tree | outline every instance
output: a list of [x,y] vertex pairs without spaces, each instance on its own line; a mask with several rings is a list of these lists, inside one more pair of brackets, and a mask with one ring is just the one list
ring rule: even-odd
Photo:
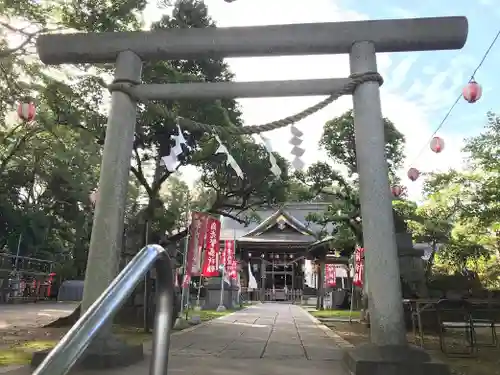
[[[359,196],[356,176],[357,172],[353,111],[349,110],[342,115],[325,123],[324,129],[320,144],[326,151],[332,162],[339,165],[340,170],[344,168],[348,173],[343,173],[326,163],[317,163],[310,167],[305,174],[298,176],[305,183],[317,194],[321,194],[323,198],[329,196],[332,202],[327,212],[314,219],[323,222],[337,221],[342,224],[338,228],[349,228],[359,244],[362,244],[362,230],[361,225]],[[386,156],[388,161],[390,177],[394,179],[397,168],[401,166],[403,160],[404,136],[398,131],[390,120],[384,118],[384,122],[386,138]],[[339,230],[338,236],[342,235],[346,238],[350,237]]]
[[[336,247],[344,249],[350,255],[354,250],[356,245],[363,245],[362,219],[357,174],[357,165],[355,143],[354,120],[353,111],[351,110],[325,124],[320,144],[326,151],[332,162],[340,166],[336,170],[327,163],[317,163],[313,165],[303,174],[299,178],[310,187],[315,193],[330,197],[331,203],[327,210],[321,214],[315,215],[310,219],[325,226],[329,223],[335,223],[332,241]],[[386,141],[386,154],[389,171],[389,179],[396,180],[395,171],[402,165],[403,157],[404,137],[389,120],[384,118],[384,122]],[[395,212],[396,231],[406,231],[406,225]],[[367,299],[365,294],[363,301],[364,309],[367,309]],[[339,171],[345,169],[347,173]]]
[[[274,155],[281,170],[281,176],[278,178],[271,173],[268,152],[263,146],[254,143],[250,137],[221,137],[223,141],[230,146],[231,153],[244,173],[244,178],[238,177],[232,168],[225,166],[225,156],[218,154],[208,158],[203,158],[196,164],[204,171],[201,178],[202,184],[215,192],[213,213],[224,214],[223,209],[230,211],[226,215],[235,216],[251,207],[260,206],[267,204],[275,204],[284,201],[287,195],[288,167],[284,159],[278,154]],[[212,155],[218,146],[212,138],[211,147],[207,147],[207,152]]]
[[[345,238],[340,242],[345,242],[349,243],[349,247],[354,248],[351,244],[353,240],[362,243],[362,236],[360,216],[360,206],[358,192],[355,185],[326,163],[319,162],[309,167],[305,174],[297,174],[297,177],[310,188],[313,194],[318,194],[322,196],[324,201],[332,202],[325,212],[308,216],[310,220],[326,227],[328,223],[335,223],[335,233],[325,233],[327,234]],[[347,228],[351,231],[351,235],[346,233]]]
[[437,251],[439,247],[449,242],[453,225],[451,220],[456,207],[449,207],[439,200],[440,197],[434,197],[425,204],[415,209],[415,212],[409,216],[409,227],[412,232],[414,240],[418,242],[422,242],[430,244],[431,248],[431,253],[427,261],[425,273],[426,281],[431,273]]
[[168,213],[171,223],[164,226],[169,233],[177,232],[187,227],[187,216],[190,210],[196,210],[200,208],[193,202],[196,198],[196,193],[192,191],[186,183],[177,176],[173,175],[166,182],[162,187],[160,191],[160,197],[167,213]]
[[[0,173],[2,177],[0,187],[2,217],[3,234],[0,238],[14,249],[21,230],[23,234],[21,254],[32,255],[71,264],[72,276],[80,277],[84,274],[92,211],[88,196],[90,191],[96,188],[99,169],[100,147],[94,139],[102,140],[106,118],[100,113],[104,97],[100,79],[74,73],[88,73],[88,67],[72,67],[69,76],[66,69],[56,68],[46,69],[34,56],[34,41],[39,33],[64,29],[78,31],[113,31],[137,29],[141,26],[136,16],[146,5],[145,1],[119,0],[113,3],[113,9],[100,8],[93,2],[84,1],[76,3],[21,0],[1,3],[0,66],[0,84],[4,89],[0,94],[0,124],[4,130],[0,136]],[[37,108],[36,122],[33,127],[20,126],[13,129],[10,115],[23,100],[33,100]],[[16,41],[10,45],[8,37]]]
[[[334,119],[329,121],[325,124],[323,134],[320,141],[320,145],[325,148],[326,152],[333,162],[341,165],[346,168],[350,178],[357,173],[357,166],[355,142],[354,119],[353,110],[349,110],[342,115]],[[386,142],[385,151],[390,176],[395,176],[396,172],[401,165],[404,159],[403,153],[405,141],[404,135],[398,131],[393,123],[386,118],[383,118]]]
[[[424,191],[428,196],[440,191],[449,191],[455,189],[457,198],[460,202],[460,209],[454,222],[449,245],[444,247],[438,258],[447,269],[457,269],[471,262],[476,265],[482,261],[485,275],[494,286],[499,281],[495,273],[487,270],[498,267],[498,257],[500,249],[499,214],[500,213],[498,204],[499,192],[498,178],[500,171],[500,166],[497,155],[500,151],[498,144],[500,137],[500,118],[493,113],[489,112],[484,130],[477,136],[466,139],[464,150],[467,154],[468,163],[464,171],[451,170],[445,173],[433,174],[424,185]],[[495,257],[490,257],[493,251]]]
[[416,239],[431,244],[432,250],[427,264],[426,273],[427,281],[431,275],[432,267],[437,266],[449,272],[461,273],[468,264],[477,264],[481,260],[488,261],[491,255],[488,229],[483,226],[479,218],[470,216],[472,198],[475,193],[474,185],[478,182],[479,175],[475,172],[459,172],[451,170],[447,172],[430,174],[424,185],[425,201],[416,211],[410,222],[410,226]]
[[468,153],[469,171],[475,171],[469,175],[467,181],[470,187],[475,190],[471,195],[470,214],[479,217],[484,226],[490,226],[496,223],[500,223],[500,185],[499,181],[500,171],[500,162],[498,158],[500,151],[500,117],[491,112],[488,112],[485,130],[478,136],[467,139],[464,151]]
[[[5,136],[7,147],[0,150],[5,157],[2,167],[8,178],[2,174],[0,196],[7,198],[0,205],[4,230],[10,242],[20,221],[32,233],[25,239],[33,243],[25,249],[47,250],[47,255],[64,263],[64,272],[73,277],[82,277],[85,267],[92,211],[87,195],[97,187],[99,162],[107,118],[104,109],[107,101],[106,78],[113,74],[110,65],[72,66],[68,74],[64,67],[48,69],[37,60],[26,58],[34,50],[31,36],[22,47],[14,50],[2,40],[2,69],[0,79],[10,91],[0,93],[2,114],[13,111],[20,100],[36,98],[37,112],[37,136],[29,138]],[[176,117],[180,116],[220,126],[241,126],[240,112],[235,100],[203,101],[173,100],[139,107],[132,172],[135,177],[126,209],[126,251],[141,248],[147,233],[151,241],[159,241],[165,232],[169,234],[164,242],[175,242],[186,235],[186,228],[181,228],[183,219],[178,196],[172,198],[160,193],[163,184],[172,174],[159,165],[159,157],[169,154],[172,145],[171,136],[176,128]],[[202,197],[196,203],[202,209],[217,215],[226,215],[245,222],[244,211],[253,205],[281,202],[287,194],[288,167],[282,158],[277,157],[283,172],[279,179],[270,173],[267,152],[248,137],[221,137],[246,175],[241,179],[226,165],[221,155],[214,155],[216,144],[212,135],[182,129],[193,152],[180,166],[192,165],[202,168]],[[9,27],[20,21],[39,31],[46,31],[48,25],[73,31],[89,32],[139,30],[141,26],[138,16],[146,5],[145,1],[118,0],[107,10],[94,2],[38,2],[24,1],[2,5]],[[143,70],[144,83],[165,83],[231,80],[232,75],[224,61],[216,59],[146,63]],[[152,29],[169,28],[216,27],[202,1],[185,0],[176,2],[171,14],[162,18]],[[20,198],[26,187],[45,188],[36,202],[28,195],[30,212]],[[37,150],[38,157],[26,157],[26,150]]]
[[[191,156],[183,160],[179,170],[185,165],[195,165],[202,173],[201,181],[206,194],[210,197],[210,205],[204,204],[203,209],[214,214],[221,214],[240,220],[239,215],[251,206],[276,200],[286,186],[287,171],[283,163],[284,173],[282,179],[276,179],[270,174],[267,153],[262,147],[255,145],[250,137],[221,137],[226,144],[231,145],[230,151],[244,171],[245,177],[242,181],[225,163],[222,155],[214,155],[218,147],[212,135],[182,129],[185,136],[193,152]],[[162,185],[172,174],[165,169],[156,167],[158,172],[152,182],[148,182],[143,165],[164,155],[168,155],[172,146],[171,136],[176,128],[175,117],[180,116],[191,118],[197,121],[224,126],[241,126],[240,112],[235,100],[219,100],[215,101],[197,100],[178,100],[148,106],[140,111],[138,129],[134,146],[134,165],[131,171],[147,192],[150,206],[155,205],[159,208],[161,204],[159,193]],[[143,72],[144,81],[150,83],[163,83],[201,81],[215,82],[231,80],[233,76],[224,62],[218,58],[193,61],[174,61],[147,64]],[[209,17],[207,8],[202,1],[187,0],[176,2],[171,15],[167,15],[151,27],[155,29],[168,28],[215,27],[213,20]],[[166,240],[171,242],[179,239],[186,233],[186,228]],[[171,229],[166,226],[161,229],[162,233]],[[156,209],[148,209],[147,212],[162,212]],[[149,220],[157,220],[153,216]]]
[[316,194],[304,183],[298,179],[297,180],[296,176],[291,176],[288,187],[288,193],[286,201],[291,202],[298,202],[305,201],[320,200]]

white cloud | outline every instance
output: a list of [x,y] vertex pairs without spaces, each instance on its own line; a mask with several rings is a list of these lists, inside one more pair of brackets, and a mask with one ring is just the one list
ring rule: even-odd
[[389,9],[389,13],[391,17],[398,18],[413,18],[417,17],[415,13],[413,11],[399,7],[393,7]]
[[[395,63],[394,56],[386,54],[378,55],[379,69],[387,81],[382,89],[382,108],[384,116],[389,117],[406,136],[408,161],[412,163],[437,126],[436,119],[427,117],[430,110],[444,107],[454,100],[461,89],[472,62],[462,58],[451,62],[448,71],[438,72],[434,66],[418,67],[418,53],[409,53],[401,62]],[[221,0],[206,0],[211,15],[221,27],[312,22],[330,22],[368,19],[366,15],[350,10],[341,8],[332,0],[315,0],[315,6],[304,6],[304,2],[284,0],[241,0],[228,4]],[[227,59],[238,81],[247,81],[343,77],[349,75],[348,56],[303,56],[298,57],[249,58]],[[261,124],[291,115],[319,101],[319,97],[240,99],[246,125]],[[317,149],[324,122],[351,108],[351,97],[345,97],[296,125],[305,133],[303,146],[307,149],[303,159],[309,164],[319,160],[326,160],[325,153]],[[446,141],[446,150],[437,156],[428,150],[422,153],[413,165],[424,171],[460,166],[459,150],[461,146],[461,140],[452,139],[444,133],[440,133]],[[288,128],[267,133],[275,150],[291,160]],[[410,197],[416,198],[420,196],[421,180],[412,184],[406,177],[407,164],[401,172],[404,183],[409,186]],[[408,71],[417,68],[421,80],[407,83]],[[194,180],[193,170],[184,169],[183,174],[187,180]],[[145,18],[160,17],[157,11],[151,10]]]

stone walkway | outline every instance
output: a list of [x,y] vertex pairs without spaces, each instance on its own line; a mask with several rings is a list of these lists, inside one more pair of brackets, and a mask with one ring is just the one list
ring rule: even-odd
[[304,310],[297,306],[285,304],[266,304],[255,305],[243,311],[216,320],[191,332],[176,336],[172,343],[171,352],[173,356],[196,356],[234,359],[313,360],[336,360],[340,358],[341,351],[335,340],[328,336],[326,332],[319,327]]
[[[169,373],[182,373],[188,375],[284,375],[303,375],[305,371],[314,371],[315,375],[343,375],[339,359],[342,355],[344,341],[328,330],[323,329],[316,320],[298,306],[283,304],[267,304],[260,304],[199,326],[194,329],[175,334],[172,338],[171,355]],[[148,375],[148,364],[142,363],[124,369],[102,372],[78,372],[78,374],[99,375]]]

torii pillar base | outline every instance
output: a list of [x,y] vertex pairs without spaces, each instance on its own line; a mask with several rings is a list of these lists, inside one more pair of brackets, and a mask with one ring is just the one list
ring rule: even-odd
[[342,360],[342,364],[349,374],[360,375],[450,375],[450,370],[446,364],[433,360],[430,355],[423,350],[414,346],[404,345],[379,346],[379,345],[368,344],[356,347],[345,352]]
[[[113,336],[104,340],[93,342],[88,348],[83,356],[77,363],[75,367],[81,370],[101,370],[125,367],[138,363],[144,360],[144,349],[142,344],[129,344]],[[33,368],[38,367],[49,353],[51,349],[39,351],[34,353],[30,364]]]

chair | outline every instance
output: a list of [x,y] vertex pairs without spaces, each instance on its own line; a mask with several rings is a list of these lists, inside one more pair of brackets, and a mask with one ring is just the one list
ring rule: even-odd
[[472,304],[472,319],[475,330],[474,329],[475,334],[477,328],[482,328],[489,329],[491,333],[491,341],[485,343],[477,341],[477,335],[475,339],[476,346],[481,347],[498,347],[498,339],[496,331],[497,315],[500,311],[500,305],[497,303],[487,303],[483,304]]
[[[472,308],[470,303],[462,299],[440,299],[436,305],[438,324],[438,329],[441,351],[448,356],[472,356],[476,354],[476,347],[475,342],[476,338],[472,316]],[[455,350],[451,347],[446,345],[447,340],[446,339],[445,334],[453,330],[463,330],[466,342],[465,347],[461,350]]]

